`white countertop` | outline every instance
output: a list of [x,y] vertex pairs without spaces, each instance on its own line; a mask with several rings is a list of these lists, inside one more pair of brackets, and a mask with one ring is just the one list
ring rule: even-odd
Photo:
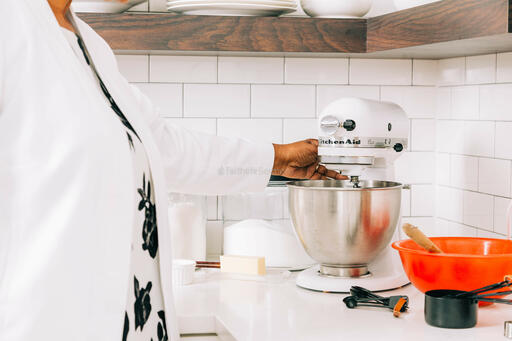
[[342,301],[344,295],[313,292],[295,286],[295,274],[273,271],[261,281],[242,280],[237,277],[220,273],[216,270],[209,271],[201,270],[196,276],[196,283],[175,289],[177,314],[182,334],[218,333],[221,340],[254,341],[274,341],[359,340],[385,340],[404,341],[460,340],[468,341],[507,340],[503,335],[503,322],[512,319],[512,307],[503,304],[480,308],[477,327],[469,329],[442,329],[429,326],[424,320],[423,311],[424,296],[411,285],[401,289],[382,294],[383,296],[400,295],[408,295],[410,300],[410,310],[396,319],[389,310],[376,308],[366,308],[348,309]]

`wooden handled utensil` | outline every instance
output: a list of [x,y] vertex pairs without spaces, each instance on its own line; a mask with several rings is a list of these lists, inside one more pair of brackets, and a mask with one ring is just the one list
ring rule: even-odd
[[436,245],[424,234],[423,235],[422,231],[417,227],[407,223],[403,225],[403,230],[406,234],[409,237],[420,246],[426,250],[431,253],[443,253],[443,251]]

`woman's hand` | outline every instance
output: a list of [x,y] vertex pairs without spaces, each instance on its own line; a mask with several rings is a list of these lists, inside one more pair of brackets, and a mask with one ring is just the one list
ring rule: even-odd
[[275,154],[274,165],[272,175],[281,176],[294,179],[303,179],[322,180],[330,178],[340,180],[348,179],[347,177],[333,170],[328,170],[325,166],[319,165],[318,158],[318,140],[314,139],[307,140],[288,144],[274,144]]

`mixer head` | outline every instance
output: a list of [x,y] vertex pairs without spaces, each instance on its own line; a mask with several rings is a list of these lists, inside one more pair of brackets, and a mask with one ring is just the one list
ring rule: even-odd
[[322,113],[319,118],[319,153],[320,163],[325,164],[328,168],[341,171],[348,175],[358,177],[368,168],[384,168],[392,166],[392,163],[408,148],[409,121],[406,114],[402,108],[396,104],[365,99],[347,97],[338,100],[330,104]]

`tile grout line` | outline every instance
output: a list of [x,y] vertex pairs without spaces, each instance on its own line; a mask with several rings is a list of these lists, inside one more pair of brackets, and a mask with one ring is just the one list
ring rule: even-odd
[[147,75],[148,83],[151,83],[151,58],[149,54],[147,56],[148,65],[147,70]]
[[219,56],[216,56],[216,84],[219,84]]
[[181,84],[182,90],[182,116],[184,119],[185,115],[185,84],[183,83]]
[[253,118],[253,108],[252,104],[253,96],[253,84],[249,84],[249,118]]
[[415,59],[411,58],[411,86],[414,86],[414,60]]

